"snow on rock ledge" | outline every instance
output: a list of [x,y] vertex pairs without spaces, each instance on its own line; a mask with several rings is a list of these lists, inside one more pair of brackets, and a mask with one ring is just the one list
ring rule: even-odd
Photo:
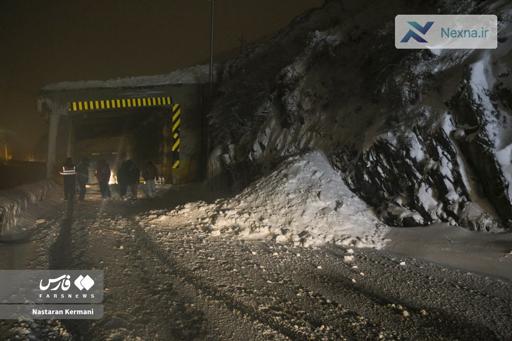
[[[351,190],[373,207],[384,223],[391,226],[409,227],[444,222],[483,232],[499,232],[512,229],[512,70],[510,63],[512,50],[512,15],[512,3],[499,1],[431,1],[427,7],[435,8],[439,14],[494,13],[500,17],[499,37],[504,37],[496,50],[418,50],[405,53],[390,44],[394,34],[392,18],[403,11],[420,13],[425,11],[425,3],[401,0],[391,2],[331,0],[295,20],[269,40],[228,62],[217,97],[209,114],[212,147],[210,174],[217,175],[223,171],[236,186],[273,167],[278,161],[308,150],[321,149],[343,174]],[[368,18],[362,28],[360,18]]]
[[[196,65],[176,70],[170,73],[150,76],[144,76],[120,78],[101,81],[100,80],[78,81],[67,81],[47,85],[41,90],[46,91],[74,90],[83,89],[108,88],[159,86],[173,84],[203,84],[209,82],[209,65]],[[213,71],[216,79],[217,69],[217,65]]]
[[15,226],[20,215],[29,205],[38,201],[44,200],[49,190],[55,186],[55,183],[47,180],[18,187],[13,189],[2,191],[0,193],[0,235],[6,235],[14,231],[12,231]]
[[279,243],[291,243],[308,247],[331,243],[348,246],[382,248],[385,243],[385,236],[390,229],[376,218],[372,210],[347,187],[339,173],[333,169],[324,154],[320,152],[311,152],[303,156],[293,157],[286,161],[271,174],[255,182],[234,198],[223,200],[217,200],[213,205],[200,202],[187,204],[159,217],[154,215],[146,218],[142,223],[164,227],[179,219],[189,223],[194,227],[207,231],[213,236],[224,235],[236,236],[245,240],[257,240],[272,239]]

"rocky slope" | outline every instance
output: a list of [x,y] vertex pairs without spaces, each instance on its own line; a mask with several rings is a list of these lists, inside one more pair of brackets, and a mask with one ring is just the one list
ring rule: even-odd
[[[285,157],[313,149],[323,149],[336,167],[342,170],[351,189],[374,208],[385,223],[396,226],[425,225],[441,221],[462,225],[476,230],[497,231],[512,227],[512,129],[510,120],[512,111],[511,32],[512,5],[504,1],[459,1],[455,4],[443,1],[390,1],[382,2],[329,0],[322,7],[299,17],[269,41],[252,47],[225,65],[221,84],[210,117],[213,150],[210,159],[210,174],[215,175],[228,169],[236,180],[267,171]],[[499,20],[499,45],[497,50],[398,50],[394,48],[394,16],[400,13],[497,13]]]

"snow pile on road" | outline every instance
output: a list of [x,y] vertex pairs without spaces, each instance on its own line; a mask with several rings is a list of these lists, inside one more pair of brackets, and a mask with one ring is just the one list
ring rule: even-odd
[[305,155],[291,158],[269,175],[254,183],[236,197],[225,200],[217,200],[213,205],[200,202],[187,204],[159,217],[154,215],[147,218],[143,225],[168,226],[177,219],[194,227],[207,231],[212,235],[231,235],[246,240],[256,240],[273,239],[279,243],[291,243],[308,247],[331,243],[348,246],[381,248],[385,243],[385,236],[389,229],[376,218],[372,210],[347,187],[339,173],[333,169],[325,156],[320,152],[311,152]]
[[55,183],[47,180],[22,186],[10,190],[0,191],[0,235],[4,235],[10,233],[12,229],[16,224],[20,215],[29,205],[38,201],[44,200],[49,190],[55,187]]

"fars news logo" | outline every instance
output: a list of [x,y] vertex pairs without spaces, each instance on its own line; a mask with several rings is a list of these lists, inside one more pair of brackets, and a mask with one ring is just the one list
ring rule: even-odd
[[[63,275],[55,278],[50,278],[45,281],[42,278],[39,283],[39,289],[42,291],[48,291],[46,290],[54,291],[58,290],[67,291],[71,288],[71,277],[68,273]],[[87,291],[93,287],[95,283],[93,279],[89,275],[83,276],[81,273],[73,282],[74,286],[81,291],[85,289]]]
[[38,299],[69,300],[96,299],[96,291],[92,290],[96,283],[90,275],[76,274],[72,275],[67,273],[57,276],[40,279],[39,284],[39,288]]
[[497,19],[496,15],[397,15],[395,18],[395,47],[398,49],[493,49],[497,48]]

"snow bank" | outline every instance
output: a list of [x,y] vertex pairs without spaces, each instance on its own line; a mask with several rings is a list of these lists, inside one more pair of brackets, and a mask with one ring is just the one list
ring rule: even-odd
[[[160,85],[177,84],[194,84],[207,83],[209,80],[209,65],[196,65],[187,68],[179,69],[167,74],[148,76],[144,76],[120,78],[101,81],[96,80],[84,81],[69,81],[50,84],[42,88],[45,91],[66,90],[70,90],[94,88],[107,88],[130,87],[156,86]],[[214,70],[214,77],[216,77],[216,71],[217,67],[215,65]]]
[[511,144],[496,153],[497,160],[501,167],[504,175],[508,183],[508,196],[512,201],[512,144]]
[[43,200],[46,196],[49,190],[55,186],[53,182],[45,180],[40,182],[21,186],[14,189],[2,191],[0,193],[0,235],[4,235],[10,233],[13,227],[15,226],[20,215],[30,204]]
[[164,227],[178,219],[188,223],[192,226],[207,231],[213,236],[224,235],[234,236],[246,240],[259,240],[272,239],[279,243],[291,243],[308,247],[331,243],[347,246],[382,248],[385,243],[385,236],[389,229],[375,217],[373,211],[348,188],[339,173],[333,169],[325,156],[320,152],[311,152],[303,156],[294,157],[285,162],[274,172],[254,183],[236,197],[225,200],[219,200],[213,204],[207,204],[203,202],[190,203],[158,217],[154,215],[146,218],[142,223]]

